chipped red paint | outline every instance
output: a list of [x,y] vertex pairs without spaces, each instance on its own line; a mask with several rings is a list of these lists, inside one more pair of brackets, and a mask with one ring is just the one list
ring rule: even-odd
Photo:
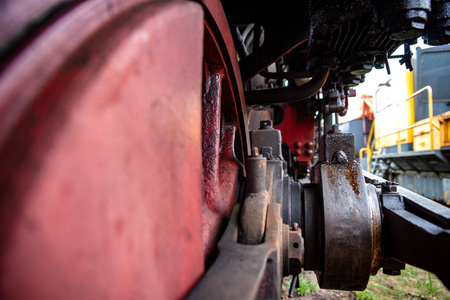
[[[146,1],[101,1],[93,0],[80,3],[53,22],[18,53],[2,72],[0,82],[0,297],[10,299],[89,299],[118,298],[175,299],[185,297],[204,272],[205,249],[211,252],[235,201],[241,167],[234,154],[235,131],[239,131],[242,103],[238,100],[242,92],[234,80],[239,72],[233,69],[232,54],[218,52],[223,59],[213,74],[221,74],[220,93],[211,93],[211,103],[202,103],[201,88],[203,67],[204,11],[200,5],[190,2],[165,2],[156,4]],[[212,151],[209,157],[202,157],[202,105],[211,106],[215,115],[211,122],[215,127],[203,126],[203,132],[210,130]],[[213,163],[211,175],[205,175],[201,168],[209,163]]]
[[[54,298],[74,299],[125,298],[175,299],[184,297],[203,274],[205,259],[214,259],[215,246],[225,226],[237,197],[243,168],[236,156],[235,148],[242,157],[248,149],[244,118],[243,90],[231,36],[220,2],[212,0],[201,2],[203,8],[191,2],[170,2],[155,4],[150,1],[137,0],[72,2],[70,6],[59,6],[59,0],[46,0],[36,13],[58,6],[54,19],[38,24],[32,20],[27,0],[13,3],[26,9],[19,23],[15,22],[1,42],[10,39],[20,26],[39,25],[31,36],[26,36],[8,62],[3,62],[0,80],[0,275],[0,297],[12,299],[25,297],[29,299]],[[206,70],[204,77],[211,85],[204,85],[203,102],[201,96],[202,68]]]
[[285,117],[282,123],[278,126],[275,127],[281,130],[283,141],[287,143],[290,148],[299,162],[309,162],[313,156],[308,150],[314,151],[314,132],[315,120],[313,116],[303,116],[298,114],[296,106],[289,106],[284,103],[285,111]]
[[203,142],[203,168],[205,199],[203,211],[203,236],[207,265],[215,258],[216,245],[229,219],[239,191],[243,168],[235,154],[235,139],[239,137],[239,115],[238,110],[240,106],[239,98],[233,90],[233,83],[224,54],[220,49],[220,44],[216,38],[214,29],[206,25],[204,47],[205,47],[203,97],[203,128],[202,132]]

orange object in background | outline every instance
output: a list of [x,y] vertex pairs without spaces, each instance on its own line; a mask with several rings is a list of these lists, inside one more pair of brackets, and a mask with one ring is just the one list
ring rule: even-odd
[[347,114],[343,117],[339,117],[339,123],[344,123],[359,119],[364,117],[372,122],[374,116],[373,105],[373,95],[362,94],[360,98],[354,97],[349,99],[349,102]]

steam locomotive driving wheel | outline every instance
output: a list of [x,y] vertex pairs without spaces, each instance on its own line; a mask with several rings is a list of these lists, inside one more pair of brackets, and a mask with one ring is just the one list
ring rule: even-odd
[[[272,4],[263,2],[256,7],[251,2],[183,1],[107,0],[75,1],[49,0],[7,0],[0,14],[0,254],[0,299],[101,299],[108,298],[153,299],[279,299],[283,276],[300,274],[301,270],[315,270],[320,284],[324,288],[361,290],[380,268],[389,275],[398,275],[406,262],[435,272],[448,286],[450,279],[446,267],[450,263],[446,251],[449,247],[450,211],[424,198],[364,172],[354,160],[354,136],[340,132],[332,117],[346,112],[349,87],[362,80],[365,70],[402,43],[418,30],[394,32],[378,26],[377,7],[358,0],[356,5],[338,5],[339,19],[324,1],[286,1],[291,10],[281,6],[271,13]],[[295,151],[283,142],[283,133],[293,142],[301,134],[307,143],[294,142]],[[261,89],[251,79],[260,73],[266,78]],[[428,14],[430,4],[419,2],[421,16]],[[355,42],[365,37],[371,41],[341,46],[356,35]],[[281,130],[276,128],[288,111],[289,123]],[[309,184],[297,181],[297,174],[310,175]],[[433,30],[446,22],[443,16]],[[278,72],[267,70],[274,62]],[[372,24],[356,27],[363,20]],[[302,130],[297,135],[290,126]],[[401,4],[395,7],[403,15]]]
[[56,299],[145,298],[167,299],[185,297],[214,258],[218,239],[226,225],[237,197],[243,172],[242,163],[236,158],[235,147],[241,162],[246,148],[245,131],[241,127],[243,118],[242,87],[238,85],[232,59],[237,60],[226,51],[226,19],[219,8],[206,9],[206,4],[175,1],[95,1],[82,2],[48,1],[37,4],[32,1],[13,2],[5,13],[9,18],[2,41],[2,69],[0,81],[1,198],[0,207],[1,233],[0,294],[2,298]]

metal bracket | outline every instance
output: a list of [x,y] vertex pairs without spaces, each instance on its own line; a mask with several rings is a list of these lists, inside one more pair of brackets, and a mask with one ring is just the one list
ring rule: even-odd
[[223,236],[218,245],[220,253],[215,262],[192,292],[187,299],[193,300],[206,299],[280,299],[281,289],[281,281],[282,277],[280,269],[282,258],[280,243],[282,239],[282,231],[281,208],[280,204],[275,203],[271,203],[268,208],[267,219],[267,227],[264,242],[260,244],[251,246],[238,243],[237,239],[238,235],[238,224],[240,209],[240,205],[236,204],[227,228]]

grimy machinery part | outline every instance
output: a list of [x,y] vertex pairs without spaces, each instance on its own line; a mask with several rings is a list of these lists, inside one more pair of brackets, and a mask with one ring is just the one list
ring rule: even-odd
[[[102,299],[106,298],[135,299],[279,299],[282,277],[291,274],[295,279],[302,270],[315,270],[321,287],[357,290],[365,289],[369,276],[382,268],[385,274],[398,275],[406,262],[434,272],[449,287],[450,210],[382,179],[364,173],[354,159],[354,138],[333,127],[333,118],[346,112],[351,87],[361,82],[373,66],[387,65],[387,59],[401,44],[409,45],[422,35],[430,46],[450,43],[450,0],[284,0],[279,2],[242,0],[161,1],[151,0],[3,0],[0,15],[0,299]],[[252,81],[258,73],[265,79],[263,89],[254,87]],[[244,39],[246,28],[253,28],[253,40],[246,43]],[[311,182],[302,185],[294,179],[310,176]],[[410,67],[411,56],[405,53],[402,60]],[[267,68],[275,63],[276,72]]]
[[450,209],[397,186],[393,183],[363,173],[361,166],[354,159],[354,135],[341,133],[335,126],[320,138],[319,159],[312,171],[310,184],[300,185],[287,175],[286,164],[280,154],[281,136],[279,131],[273,128],[270,120],[261,121],[260,129],[251,131],[252,155],[247,158],[247,190],[243,203],[236,205],[226,232],[219,243],[220,254],[216,262],[190,295],[190,299],[275,299],[280,297],[280,285],[281,275],[298,275],[302,269],[315,271],[321,288],[347,290],[364,290],[371,275],[375,275],[380,268],[388,275],[398,275],[407,263],[432,271],[449,287],[450,283],[448,268],[450,261],[446,253],[450,246]]

